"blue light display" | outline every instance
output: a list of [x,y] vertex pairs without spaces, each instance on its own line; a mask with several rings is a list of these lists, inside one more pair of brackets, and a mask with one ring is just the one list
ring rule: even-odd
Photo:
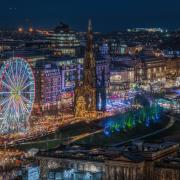
[[141,124],[144,124],[146,128],[147,127],[151,127],[149,126],[153,123],[158,123],[160,122],[160,118],[163,110],[158,104],[154,103],[149,107],[141,107],[137,109],[134,109],[120,115],[110,118],[107,119],[103,122],[104,134],[108,136],[116,132],[122,132],[120,131],[131,129]]

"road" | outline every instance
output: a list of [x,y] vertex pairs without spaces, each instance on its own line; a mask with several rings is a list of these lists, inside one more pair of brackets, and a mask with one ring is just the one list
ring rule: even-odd
[[55,141],[61,141],[64,145],[68,145],[73,143],[79,140],[87,137],[93,135],[97,134],[103,131],[102,129],[100,130],[99,130],[89,133],[85,133],[75,136],[70,137],[63,139],[59,138],[51,139],[36,141],[26,142],[21,143],[21,145],[28,145],[42,143],[47,143]]

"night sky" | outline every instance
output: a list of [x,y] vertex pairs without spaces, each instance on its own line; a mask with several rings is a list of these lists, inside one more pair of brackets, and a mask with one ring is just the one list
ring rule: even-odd
[[73,28],[79,30],[85,30],[87,25],[87,21],[90,17],[93,21],[93,26],[96,31],[111,31],[118,30],[130,27],[155,27],[180,28],[180,0],[1,0],[0,9],[0,27],[16,27],[21,26],[46,27],[53,27],[61,21],[68,24]]

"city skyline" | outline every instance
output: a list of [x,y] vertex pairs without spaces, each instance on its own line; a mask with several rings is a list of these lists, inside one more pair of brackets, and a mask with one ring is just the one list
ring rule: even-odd
[[105,0],[102,2],[93,0],[87,2],[80,0],[74,1],[68,0],[59,2],[58,0],[54,0],[53,3],[49,1],[47,2],[40,0],[38,1],[32,0],[28,3],[21,0],[16,0],[12,1],[8,0],[3,2],[0,8],[0,16],[1,20],[0,27],[13,28],[20,26],[45,27],[47,28],[56,26],[61,21],[70,25],[74,29],[82,31],[86,30],[87,21],[90,17],[93,21],[93,25],[95,30],[105,32],[119,30],[127,28],[140,27],[160,27],[172,29],[178,28],[180,27],[180,23],[178,24],[180,17],[180,13],[178,8],[180,4],[177,0],[170,1],[170,0],[165,1],[159,0],[157,1],[153,0],[148,2],[143,0],[139,0],[135,2],[131,0],[123,1],[111,1]]
[[149,1],[139,0],[135,1],[131,0],[122,1],[118,0],[93,0],[89,1],[77,0],[35,0],[4,0],[0,7],[0,141],[0,179],[53,180],[61,179],[70,180],[180,180],[180,45],[180,16],[178,0],[153,0]]

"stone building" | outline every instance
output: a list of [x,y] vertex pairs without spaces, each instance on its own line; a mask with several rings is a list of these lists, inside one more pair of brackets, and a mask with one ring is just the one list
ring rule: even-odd
[[[85,180],[90,180],[90,177],[98,176],[99,179],[110,180],[108,179],[115,180],[154,180],[156,174],[165,171],[162,167],[160,172],[156,169],[158,168],[157,163],[161,162],[161,160],[168,156],[176,154],[179,145],[175,143],[162,143],[156,144],[137,142],[132,144],[119,147],[108,148],[94,147],[79,146],[61,147],[56,149],[38,153],[37,158],[40,162],[41,174],[42,178],[46,179],[49,177],[49,173],[58,172],[59,168],[59,173],[62,176],[69,174],[69,177],[71,177],[71,180],[75,180],[76,174],[81,174]],[[171,173],[178,176],[178,172],[176,175],[176,170],[178,170],[179,166]],[[161,177],[161,174],[156,175]],[[89,174],[89,176],[85,175]]]
[[180,154],[178,153],[177,155],[173,156],[165,157],[167,158],[163,159],[159,162],[155,164],[154,173],[154,180],[179,180],[180,178]]

